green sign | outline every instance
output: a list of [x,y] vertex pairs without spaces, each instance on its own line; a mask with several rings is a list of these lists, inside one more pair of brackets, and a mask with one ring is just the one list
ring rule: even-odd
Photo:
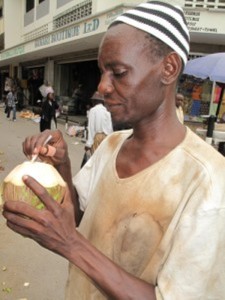
[[7,50],[1,53],[1,60],[7,59],[13,57],[20,55],[25,53],[25,48],[23,44],[22,46],[20,46],[13,48],[9,50]]

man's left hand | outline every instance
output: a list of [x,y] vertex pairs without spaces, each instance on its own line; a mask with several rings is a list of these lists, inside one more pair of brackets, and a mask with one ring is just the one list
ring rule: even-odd
[[69,191],[67,188],[62,205],[53,200],[44,187],[41,185],[31,177],[25,176],[23,179],[25,183],[39,198],[43,202],[46,207],[42,210],[38,210],[26,203],[17,201],[6,201],[3,207],[3,215],[7,221],[7,226],[16,232],[26,237],[31,238],[44,247],[54,252],[66,257],[69,251],[71,238],[75,234],[76,236],[76,227],[74,215],[74,209]]

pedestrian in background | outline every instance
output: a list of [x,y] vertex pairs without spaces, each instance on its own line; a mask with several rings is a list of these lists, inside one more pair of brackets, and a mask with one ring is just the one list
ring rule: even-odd
[[100,93],[96,91],[91,98],[93,107],[90,109],[88,117],[88,137],[85,148],[86,151],[90,150],[92,155],[94,152],[107,135],[108,135],[113,132],[113,129],[111,115],[104,105],[104,98]]
[[198,81],[194,86],[192,92],[192,103],[190,115],[193,116],[199,116],[200,114],[201,105],[202,95],[202,90],[203,90],[201,85]]
[[15,90],[16,89],[12,88],[11,89],[8,93],[6,97],[6,106],[7,118],[9,118],[10,120],[11,111],[13,112],[12,119],[12,121],[16,121],[16,106],[17,102],[16,97]]
[[58,103],[56,101],[53,93],[48,93],[45,101],[43,102],[42,107],[40,125],[40,130],[41,132],[47,129],[53,129],[53,130],[57,128],[56,111],[59,107]]
[[184,101],[184,97],[181,93],[177,93],[176,96],[175,102],[176,108],[176,109],[177,116],[179,120],[183,125],[184,121],[184,114],[183,109]]

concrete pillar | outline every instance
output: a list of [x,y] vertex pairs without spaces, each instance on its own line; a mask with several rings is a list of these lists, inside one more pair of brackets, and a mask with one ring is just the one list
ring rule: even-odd
[[54,60],[53,60],[49,58],[46,63],[45,68],[45,77],[44,79],[48,81],[49,84],[53,86],[54,84]]
[[21,79],[22,79],[22,66],[20,65],[18,65],[18,78]]

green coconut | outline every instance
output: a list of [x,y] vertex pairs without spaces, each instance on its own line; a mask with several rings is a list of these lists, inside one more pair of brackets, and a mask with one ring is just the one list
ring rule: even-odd
[[39,199],[24,183],[22,179],[23,175],[28,175],[32,177],[37,181],[43,186],[44,186],[53,199],[59,203],[61,203],[65,194],[66,184],[59,173],[52,165],[42,162],[35,162],[27,161],[15,167],[6,177],[3,182],[2,187],[2,196],[3,202],[8,200],[17,201],[21,201],[25,202],[38,209],[43,209],[44,205]]

